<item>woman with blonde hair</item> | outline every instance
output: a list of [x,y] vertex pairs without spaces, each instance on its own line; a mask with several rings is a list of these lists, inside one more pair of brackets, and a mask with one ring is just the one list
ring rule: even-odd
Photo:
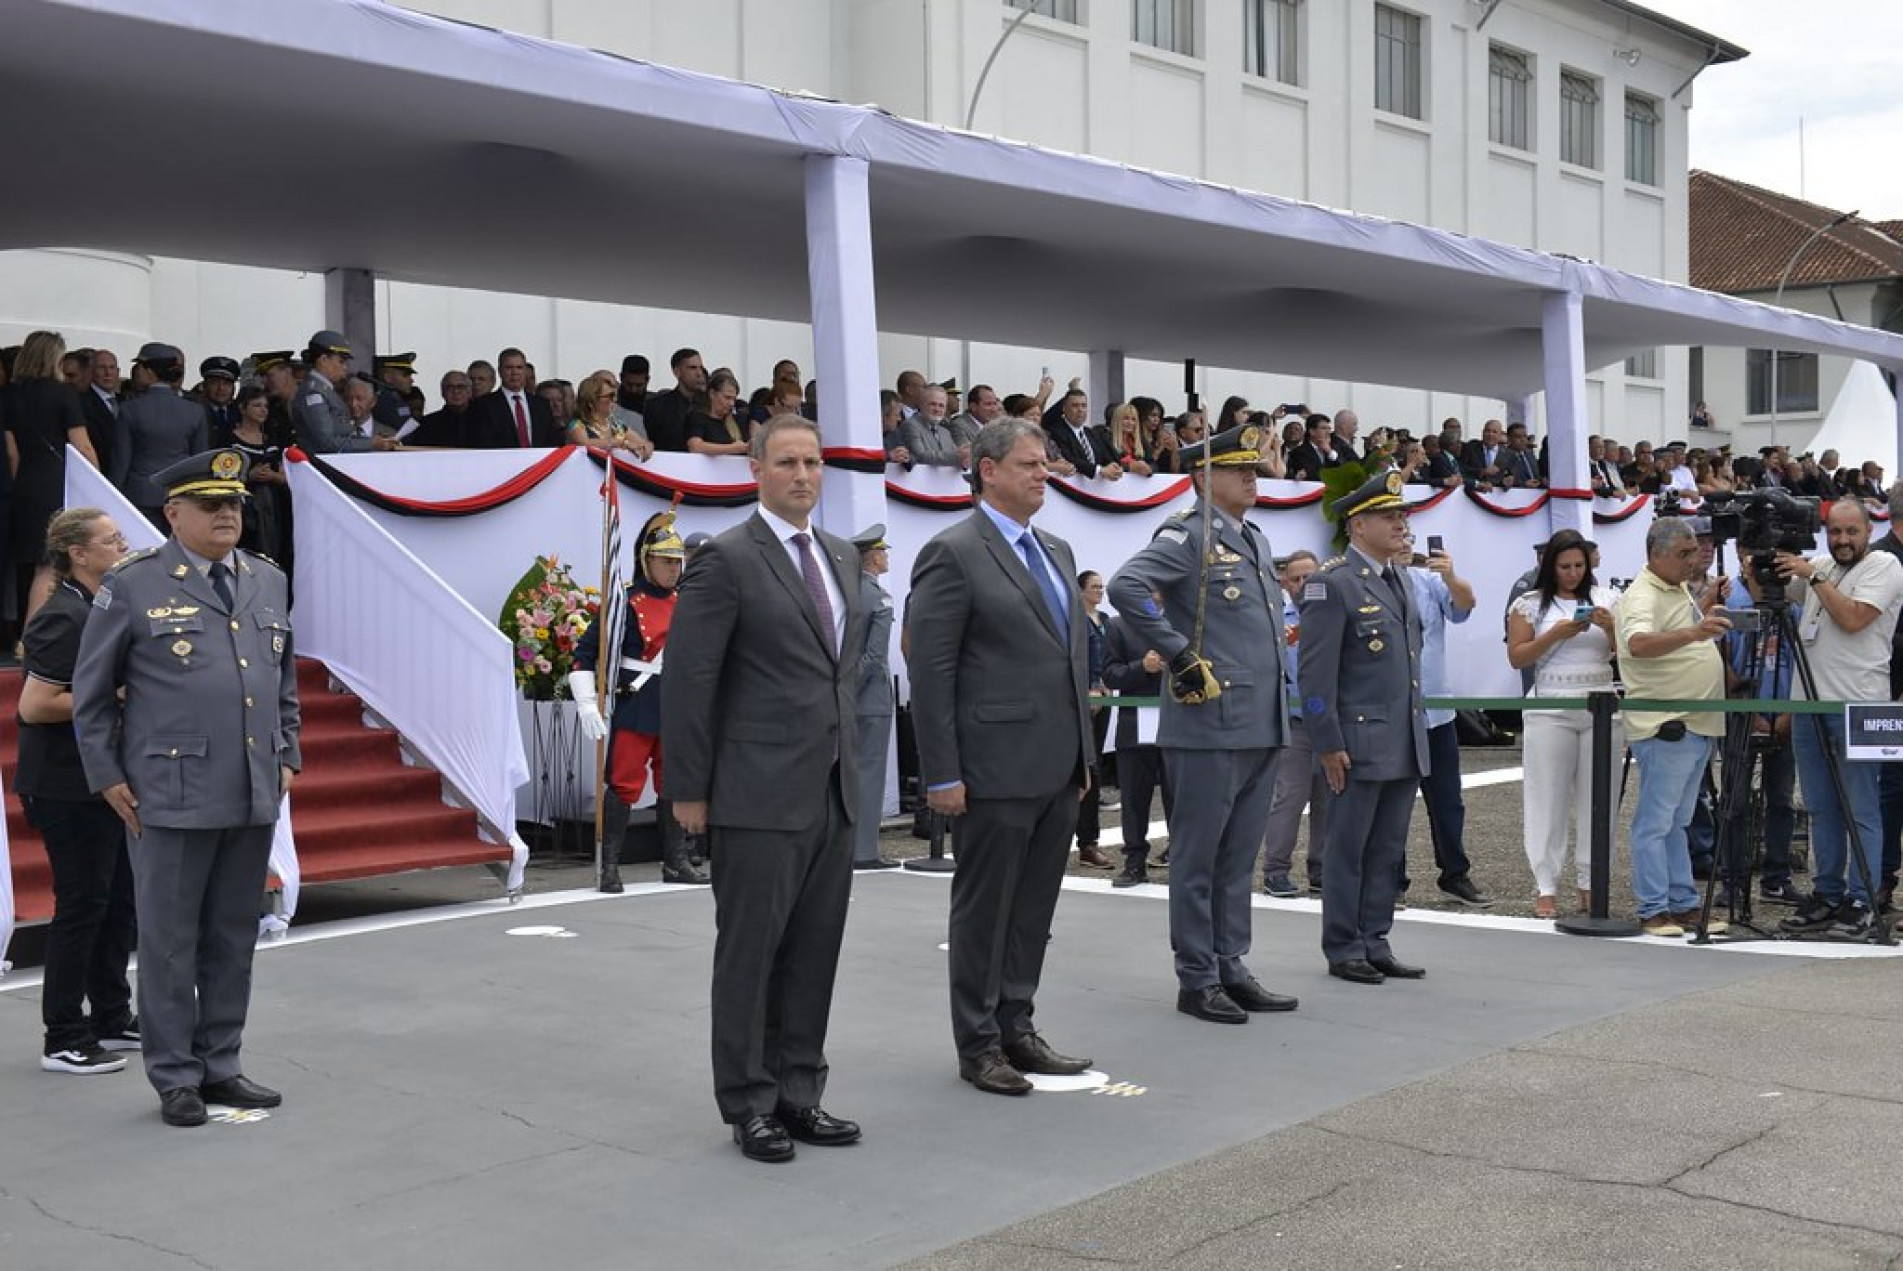
[[7,512],[10,553],[23,618],[30,618],[53,588],[52,574],[44,565],[47,522],[65,501],[65,459],[68,445],[94,467],[98,466],[78,393],[60,377],[60,364],[67,351],[60,333],[41,330],[29,334],[15,359],[13,381],[5,393],[6,454],[13,487]]
[[1126,472],[1146,476],[1154,472],[1152,457],[1146,446],[1139,414],[1134,404],[1125,402],[1112,405],[1106,412],[1108,428],[1119,464]]
[[586,377],[575,390],[576,404],[575,418],[567,426],[567,441],[599,450],[626,450],[639,459],[646,459],[654,449],[646,439],[626,428],[614,416],[619,385],[619,378],[607,370],[600,370]]

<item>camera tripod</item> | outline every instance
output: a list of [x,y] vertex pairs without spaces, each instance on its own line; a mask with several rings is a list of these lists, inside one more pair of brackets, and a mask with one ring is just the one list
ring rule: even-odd
[[[1754,733],[1751,713],[1729,715],[1721,755],[1721,786],[1713,861],[1692,943],[1713,943],[1708,928],[1719,878],[1727,882],[1731,929],[1720,941],[1793,938],[1794,933],[1759,925],[1753,914],[1753,884],[1762,863],[1765,795],[1762,786],[1762,760],[1768,749],[1779,744],[1774,734],[1766,737]],[[1755,699],[1764,675],[1786,675],[1786,694],[1792,681],[1802,686],[1806,700],[1817,701],[1816,680],[1781,581],[1765,561],[1739,562],[1755,571],[1757,630],[1747,646],[1739,686]],[[1806,726],[1815,729],[1846,831],[1848,864],[1872,900],[1870,943],[1895,944],[1889,918],[1876,909],[1877,886],[1848,797],[1837,740],[1819,713],[1792,720],[1791,730]],[[1746,828],[1740,842],[1734,830],[1741,824]],[[1788,659],[1788,670],[1781,670],[1778,659]]]

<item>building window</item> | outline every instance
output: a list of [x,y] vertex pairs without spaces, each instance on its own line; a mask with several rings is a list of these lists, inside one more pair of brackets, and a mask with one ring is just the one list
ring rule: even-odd
[[1599,166],[1598,133],[1599,92],[1595,80],[1567,70],[1561,74],[1561,161],[1593,169]]
[[[1818,359],[1815,354],[1790,351],[1776,351],[1776,414],[1814,412],[1818,407]],[[1766,415],[1772,413],[1772,381],[1773,351],[1765,349],[1749,349],[1747,353],[1747,414]]]
[[1046,17],[1072,24],[1078,23],[1078,0],[1006,0],[1011,7],[1027,10]]
[[1496,46],[1490,48],[1489,91],[1489,138],[1493,143],[1522,150],[1531,150],[1530,108],[1532,76],[1527,55]]
[[1195,18],[1195,0],[1132,0],[1132,39],[1137,42],[1191,57],[1196,55],[1194,26]]
[[1626,135],[1625,174],[1628,181],[1651,186],[1659,186],[1658,142],[1660,115],[1659,104],[1654,100],[1628,93],[1625,99],[1625,131]]
[[1624,364],[1625,375],[1629,378],[1658,379],[1658,352],[1656,348],[1644,350],[1627,358]]
[[1245,73],[1292,85],[1300,84],[1298,58],[1301,0],[1243,0]]
[[1375,7],[1375,107],[1379,110],[1415,119],[1422,119],[1422,19],[1418,16],[1378,3]]

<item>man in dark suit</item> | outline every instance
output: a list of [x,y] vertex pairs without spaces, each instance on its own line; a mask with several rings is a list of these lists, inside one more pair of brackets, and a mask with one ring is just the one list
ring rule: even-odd
[[1504,473],[1505,453],[1505,431],[1499,419],[1486,420],[1481,438],[1469,440],[1463,448],[1461,456],[1462,473],[1470,488],[1484,492],[1489,491],[1501,485]]
[[1463,480],[1458,457],[1445,449],[1440,436],[1431,434],[1422,440],[1426,461],[1423,469],[1415,478],[1438,489],[1448,488],[1461,485]]
[[669,360],[676,382],[673,388],[646,397],[643,415],[649,438],[657,450],[686,452],[688,435],[687,420],[691,411],[705,404],[709,375],[699,352],[691,348],[676,349]]
[[1292,451],[1288,458],[1288,473],[1291,479],[1320,481],[1324,470],[1341,465],[1342,460],[1334,448],[1334,428],[1332,418],[1322,414],[1312,414],[1306,417],[1306,439]]
[[1072,388],[1062,398],[1057,411],[1060,418],[1046,422],[1061,457],[1071,464],[1079,475],[1115,480],[1123,474],[1115,447],[1107,428],[1088,425],[1088,397],[1082,389]]
[[906,628],[921,781],[934,812],[963,818],[951,895],[948,947],[952,1021],[961,1077],[986,1093],[1021,1095],[1032,1090],[1024,1072],[1061,1075],[1083,1072],[1092,1061],[1059,1055],[1034,1030],[1033,1001],[1093,750],[1087,693],[1087,617],[1072,581],[1078,575],[1073,554],[1062,540],[1029,527],[1044,498],[1047,467],[1044,430],[1026,420],[1008,419],[984,427],[973,444],[971,469],[979,510],[924,545],[915,562]]
[[473,383],[469,375],[461,369],[453,368],[442,376],[440,384],[444,405],[438,410],[424,415],[416,429],[403,439],[406,446],[456,448],[465,446],[465,425],[472,401]]
[[1498,483],[1504,488],[1526,489],[1542,487],[1544,483],[1541,477],[1538,456],[1532,445],[1525,424],[1516,422],[1507,428],[1507,446],[1500,460],[1501,476]]
[[102,348],[93,350],[90,367],[90,383],[80,394],[83,416],[98,462],[98,471],[109,473],[114,470],[113,444],[120,401],[118,397],[120,374],[118,359],[112,351]]
[[858,552],[850,543],[810,524],[823,473],[819,427],[801,416],[779,415],[763,423],[751,443],[751,464],[761,497],[757,514],[696,550],[680,585],[662,678],[663,760],[675,817],[690,836],[711,831],[717,928],[712,987],[712,1057],[716,1102],[744,1155],[775,1163],[794,1156],[793,1140],[827,1146],[855,1142],[861,1129],[820,1109],[828,1072],[824,1044],[851,883],[857,777],[855,692],[869,624],[860,589]]
[[529,366],[521,349],[507,348],[497,358],[498,389],[473,401],[464,424],[464,444],[472,448],[554,448],[565,444],[564,429],[567,421],[556,422],[547,402],[531,390]]

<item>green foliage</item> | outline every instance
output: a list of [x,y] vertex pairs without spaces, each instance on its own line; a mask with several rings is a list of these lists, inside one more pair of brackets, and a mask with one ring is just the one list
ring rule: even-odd
[[1323,497],[1321,506],[1325,518],[1333,528],[1332,540],[1337,554],[1345,550],[1348,540],[1346,525],[1334,511],[1334,502],[1358,490],[1370,477],[1372,472],[1359,460],[1350,460],[1337,467],[1324,469],[1322,473]]

